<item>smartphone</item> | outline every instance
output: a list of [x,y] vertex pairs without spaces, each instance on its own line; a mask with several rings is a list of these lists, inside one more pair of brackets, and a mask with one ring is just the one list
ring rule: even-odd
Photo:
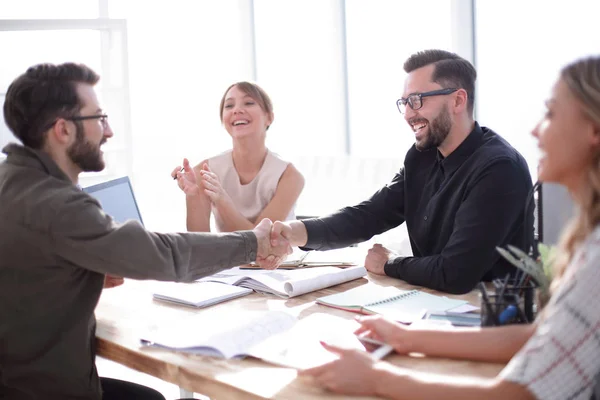
[[466,313],[438,312],[427,312],[423,318],[424,320],[428,320],[432,321],[437,322],[449,323],[454,326],[481,326],[481,318],[480,314]]
[[371,355],[377,359],[381,359],[389,354],[394,351],[392,346],[378,340],[362,335],[358,335],[357,338],[362,342],[370,345],[375,346],[375,349],[369,351]]

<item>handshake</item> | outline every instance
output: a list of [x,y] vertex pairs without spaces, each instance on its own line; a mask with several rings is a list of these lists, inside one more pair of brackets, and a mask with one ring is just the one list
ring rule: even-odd
[[270,269],[275,269],[286,259],[287,255],[292,254],[292,246],[301,245],[304,243],[292,240],[292,228],[289,223],[285,223],[278,221],[274,223],[265,217],[253,230],[254,234],[256,235],[258,247],[257,252],[256,262],[261,268]]

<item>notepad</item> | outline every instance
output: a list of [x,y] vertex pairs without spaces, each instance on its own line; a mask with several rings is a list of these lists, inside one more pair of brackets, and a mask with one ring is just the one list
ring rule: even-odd
[[410,323],[422,318],[426,311],[446,311],[467,304],[464,300],[451,299],[446,297],[433,295],[419,290],[403,290],[393,287],[384,287],[367,284],[344,292],[323,297],[317,299],[316,303],[332,307],[365,314],[380,314],[403,323]]
[[180,283],[168,282],[158,284],[152,297],[157,300],[165,301],[198,308],[206,307],[252,293],[251,289],[213,282]]

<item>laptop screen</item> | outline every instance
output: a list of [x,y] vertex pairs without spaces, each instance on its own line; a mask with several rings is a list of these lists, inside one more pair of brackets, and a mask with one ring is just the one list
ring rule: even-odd
[[143,226],[143,221],[138,208],[130,181],[128,177],[123,177],[117,179],[94,185],[83,188],[84,191],[98,200],[106,214],[110,215],[116,222],[122,223],[128,220],[133,219],[139,221]]

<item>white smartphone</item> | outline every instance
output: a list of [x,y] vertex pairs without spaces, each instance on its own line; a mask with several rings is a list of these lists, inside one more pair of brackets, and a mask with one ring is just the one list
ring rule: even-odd
[[441,312],[427,312],[423,319],[428,320],[445,323],[448,323],[454,326],[481,326],[481,317],[479,314],[463,313]]
[[375,339],[362,335],[357,336],[361,342],[377,346],[379,346],[370,352],[373,357],[377,359],[381,359],[389,354],[394,351],[393,347],[390,345]]

